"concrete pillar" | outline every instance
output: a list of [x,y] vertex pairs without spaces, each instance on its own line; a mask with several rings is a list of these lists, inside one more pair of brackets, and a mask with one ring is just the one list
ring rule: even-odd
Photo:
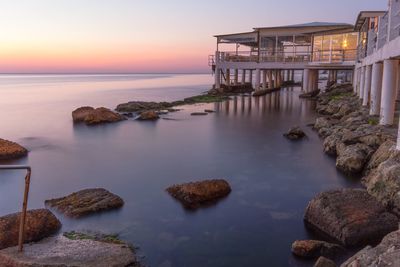
[[280,70],[276,70],[276,87],[280,87],[281,85],[281,81],[282,77],[281,76],[281,72]]
[[242,79],[241,84],[244,85],[246,84],[246,69],[243,69],[242,72],[242,78],[241,76]]
[[363,106],[368,106],[369,100],[369,93],[371,89],[371,85],[372,69],[372,65],[367,65],[369,66],[366,66],[364,90],[363,101]]
[[314,84],[313,91],[314,91],[318,90],[319,82],[319,70],[315,70],[314,75],[314,82],[313,86]]
[[353,82],[353,92],[356,93],[357,93],[357,85],[358,87],[357,82],[358,72],[358,68],[356,68],[354,69]]
[[259,90],[260,88],[260,77],[261,79],[260,74],[260,69],[256,69],[255,85],[255,90]]
[[269,81],[268,88],[270,89],[274,88],[273,75],[271,70],[268,70],[267,74],[268,76],[268,83]]
[[303,91],[308,92],[309,89],[308,89],[310,78],[310,70],[308,69],[304,69],[303,74]]
[[253,69],[249,70],[249,83],[252,84],[253,82],[253,70],[251,70]]
[[267,70],[263,70],[262,73],[262,89],[265,89],[263,90],[267,89]]
[[371,94],[370,115],[379,115],[380,109],[381,100],[382,82],[383,68],[383,64],[381,63],[374,63],[372,69],[371,92]]
[[380,125],[392,125],[394,120],[395,104],[396,93],[397,87],[397,79],[399,64],[399,60],[385,60],[384,63],[383,73],[382,92],[381,104],[380,121]]
[[364,95],[364,91],[365,77],[365,67],[361,67],[360,85],[359,96],[360,99],[362,99]]
[[295,74],[295,70],[291,70],[291,76],[290,80],[293,81],[295,80],[295,76],[294,78]]
[[234,76],[234,84],[237,85],[238,85],[238,81],[239,71],[238,69],[235,69]]
[[221,77],[221,70],[218,68],[216,68],[215,73],[215,89],[217,89],[221,88],[221,83],[220,85]]
[[230,69],[226,69],[226,85],[230,85]]

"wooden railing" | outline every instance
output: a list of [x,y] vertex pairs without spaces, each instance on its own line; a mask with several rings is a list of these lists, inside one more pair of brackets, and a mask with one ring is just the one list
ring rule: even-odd
[[0,165],[0,170],[26,170],[27,172],[25,178],[25,184],[23,200],[21,216],[20,217],[19,233],[18,244],[18,251],[22,253],[25,235],[26,222],[27,208],[29,192],[31,173],[31,168],[30,166],[8,165]]

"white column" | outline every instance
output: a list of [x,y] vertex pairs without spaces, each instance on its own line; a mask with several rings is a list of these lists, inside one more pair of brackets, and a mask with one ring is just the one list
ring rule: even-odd
[[263,70],[262,73],[262,89],[267,89],[267,70]]
[[243,86],[246,82],[246,69],[243,69],[242,72],[242,82],[241,82]]
[[310,78],[310,70],[308,69],[304,69],[303,74],[303,91],[308,92],[309,89],[308,89]]
[[384,63],[383,75],[382,90],[381,108],[380,117],[380,125],[392,125],[394,120],[395,105],[397,85],[397,77],[399,65],[399,60],[385,60]]
[[249,83],[252,84],[253,82],[253,70],[251,70],[253,69],[249,70]]
[[255,85],[255,90],[259,90],[260,88],[260,69],[256,69]]
[[273,75],[271,70],[268,70],[267,75],[268,73],[268,83],[269,81],[268,85],[269,90],[270,89],[274,88]]
[[216,68],[215,71],[215,89],[219,89],[221,87],[220,83],[221,75],[221,70],[218,68]]
[[372,68],[372,72],[371,91],[371,100],[370,115],[379,115],[380,110],[381,98],[382,82],[383,68],[383,64],[381,63],[375,63]]
[[366,66],[364,90],[363,101],[363,106],[367,106],[369,101],[369,94],[371,87],[371,81],[372,71],[372,67],[373,66],[369,65],[367,66]]
[[360,85],[359,96],[360,99],[362,99],[364,95],[364,91],[365,77],[365,67],[361,67]]
[[235,69],[234,76],[234,84],[237,85],[238,83],[238,79],[239,73],[238,69]]
[[358,69],[356,68],[354,69],[353,82],[353,92],[356,93],[357,93],[357,86],[358,80],[357,82],[358,73]]

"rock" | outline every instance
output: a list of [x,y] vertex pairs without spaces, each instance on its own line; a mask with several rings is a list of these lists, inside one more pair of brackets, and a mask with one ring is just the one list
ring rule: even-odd
[[[37,210],[31,210],[27,212],[26,223],[25,241],[26,243],[38,241],[51,235],[55,234],[61,227],[61,223],[49,210],[45,209],[39,209]],[[0,218],[0,249],[16,246],[18,243],[20,220],[21,213],[15,213],[1,217]]]
[[317,117],[315,124],[314,123],[314,128],[318,130],[322,128],[329,128],[333,125],[331,125],[331,121],[328,119],[324,117],[319,117],[318,119]]
[[123,113],[122,115],[128,118],[133,118],[134,116],[134,114],[132,113]]
[[400,231],[396,231],[386,236],[379,245],[374,248],[369,246],[365,248],[349,259],[340,266],[343,267],[379,267],[400,266]]
[[398,229],[398,221],[397,217],[387,211],[375,198],[368,194],[366,190],[356,189],[344,189],[342,190],[335,190],[321,193],[314,198],[308,205],[304,218],[306,225],[320,233],[321,233],[340,242],[346,246],[356,246],[370,244],[378,241],[387,234]]
[[303,130],[299,127],[294,127],[290,129],[289,130],[288,132],[284,134],[285,137],[291,140],[298,140],[303,138],[307,136],[306,135]]
[[84,106],[86,107],[81,107],[73,111],[72,114],[73,122],[75,123],[84,122],[85,118],[96,109],[92,108],[94,107]]
[[292,253],[298,257],[307,258],[317,258],[321,256],[332,258],[336,257],[336,256],[344,251],[344,248],[338,245],[322,241],[312,240],[303,240],[299,241],[295,241],[292,245]]
[[95,125],[105,123],[112,123],[121,121],[126,119],[123,116],[108,109],[103,107],[100,107],[91,112],[84,118],[84,122],[88,125]]
[[221,180],[207,180],[199,182],[188,183],[179,185],[175,185],[167,188],[167,192],[172,196],[181,202],[185,208],[194,209],[199,207],[204,204],[212,203],[219,199],[227,196],[231,192],[231,188],[228,182],[224,180],[220,179]]
[[343,172],[347,174],[357,174],[363,171],[365,165],[368,161],[373,152],[371,148],[363,144],[354,144],[356,145],[345,146],[342,151],[338,152],[338,156],[336,162],[336,167]]
[[20,145],[14,142],[3,139],[0,139],[0,160],[4,160],[15,159],[23,157],[27,155],[28,154],[28,150]]
[[72,240],[62,235],[45,239],[38,243],[26,245],[23,253],[19,253],[16,247],[9,248],[0,251],[0,266],[5,267],[59,267],[63,266],[86,267],[125,267],[129,266],[134,267],[140,267],[133,252],[129,246],[125,244],[120,244],[84,239]]
[[315,264],[314,267],[337,267],[336,263],[333,261],[329,259],[324,257],[320,257]]
[[133,101],[131,102],[130,102],[118,105],[116,109],[119,112],[135,112],[150,111],[167,110],[173,107],[173,103],[163,102],[149,102],[137,101]]
[[340,143],[342,135],[340,133],[336,132],[334,133],[333,133],[324,140],[323,145],[323,149],[325,153],[329,155],[335,156],[337,155],[337,151],[336,148],[338,143]]
[[386,142],[382,143],[375,153],[373,154],[366,167],[366,170],[369,171],[376,168],[382,163],[387,160],[388,160],[395,150],[396,146],[396,142],[395,142],[391,140],[387,140]]
[[139,117],[138,120],[145,121],[150,121],[148,120],[153,121],[158,120],[160,118],[158,114],[156,113],[158,112],[152,111],[144,111],[146,112],[142,112]]
[[214,110],[206,109],[203,111],[206,113],[215,113],[215,111]]
[[305,98],[313,98],[317,96],[320,92],[319,88],[318,90],[316,90],[306,93],[301,94],[300,93],[299,98],[307,99]]
[[65,197],[45,201],[45,205],[54,208],[58,211],[63,213],[67,216],[77,218],[81,217],[95,213],[119,208],[123,206],[124,202],[119,196],[115,195],[104,189],[88,189],[73,193]]
[[374,170],[369,173],[363,180],[364,185],[366,186],[369,193],[374,196],[384,205],[400,216],[400,151],[393,151],[389,159],[383,162]]
[[209,114],[206,112],[195,112],[190,114],[192,115],[190,116],[206,116]]
[[73,111],[72,114],[73,119],[74,123],[78,123],[83,122],[87,124],[88,125],[95,125],[105,123],[109,123],[118,122],[123,120],[126,118],[122,115],[114,112],[106,108],[102,107],[94,109],[93,107],[82,107]]

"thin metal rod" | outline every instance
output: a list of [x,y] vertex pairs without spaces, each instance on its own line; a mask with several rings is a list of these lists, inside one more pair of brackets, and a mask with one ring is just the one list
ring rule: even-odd
[[24,195],[23,199],[22,212],[20,218],[19,234],[18,245],[18,251],[21,252],[23,251],[23,247],[25,236],[26,217],[27,213],[28,200],[30,185],[31,172],[31,168],[30,166],[8,165],[0,165],[0,170],[27,170],[27,173],[25,177],[25,184]]

